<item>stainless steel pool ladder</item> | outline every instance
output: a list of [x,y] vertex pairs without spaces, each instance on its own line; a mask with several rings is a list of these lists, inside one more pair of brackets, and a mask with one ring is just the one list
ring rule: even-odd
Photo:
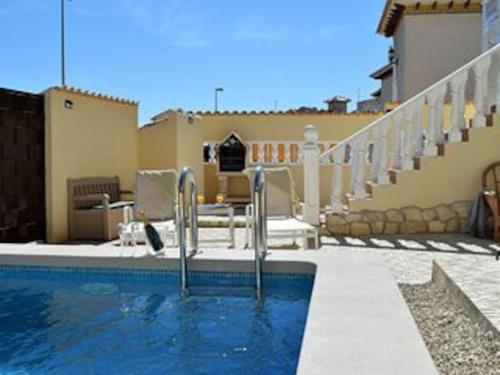
[[267,206],[266,197],[266,192],[264,172],[262,165],[258,165],[253,177],[252,190],[253,216],[253,241],[255,254],[255,283],[256,297],[259,301],[262,296],[262,264],[265,258],[267,251],[267,229],[266,210]]
[[[187,220],[185,211],[186,205],[186,184],[189,180],[190,194],[189,217],[190,229],[191,253],[195,255],[198,250],[197,200],[197,191],[196,178],[194,172],[189,167],[184,167],[181,173],[178,183],[178,200],[177,204],[178,226],[178,235],[180,254],[181,288],[183,295],[188,292],[187,242],[186,234]],[[253,178],[252,191],[252,202],[254,207],[253,214],[253,229],[255,257],[255,288],[257,301],[262,298],[262,262],[264,261],[267,250],[266,193],[264,173],[262,166],[258,166]]]
[[196,178],[193,170],[187,167],[184,167],[178,181],[178,200],[177,204],[178,226],[178,237],[180,253],[181,291],[185,294],[188,290],[188,284],[187,275],[188,271],[187,266],[187,250],[186,227],[187,227],[185,210],[186,206],[186,183],[189,181],[190,202],[189,207],[189,221],[190,231],[191,253],[195,255],[198,250],[198,230],[197,207],[197,189]]

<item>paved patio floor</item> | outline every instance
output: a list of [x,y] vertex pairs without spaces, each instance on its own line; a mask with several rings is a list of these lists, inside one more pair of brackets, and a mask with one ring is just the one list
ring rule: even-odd
[[[433,261],[437,262],[476,306],[500,332],[500,261],[495,261],[495,253],[500,250],[500,245],[485,239],[479,239],[463,234],[450,234],[448,235],[409,235],[362,237],[358,238],[350,237],[341,237],[337,238],[322,236],[322,251],[334,252],[348,250],[361,256],[374,253],[380,255],[384,260],[396,282],[410,284],[423,284],[431,281]],[[226,228],[200,228],[200,239],[226,238],[228,232]],[[300,242],[294,248],[291,241],[270,239],[269,246],[272,252],[281,249],[296,249],[304,252]],[[236,229],[236,248],[242,248],[245,242],[243,229]],[[222,249],[226,247],[224,243],[212,243],[204,245],[202,241],[201,247],[208,251],[212,248]]]

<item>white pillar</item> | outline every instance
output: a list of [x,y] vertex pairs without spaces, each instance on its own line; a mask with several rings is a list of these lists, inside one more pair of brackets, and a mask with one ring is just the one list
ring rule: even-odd
[[305,142],[302,147],[302,153],[304,160],[304,198],[305,202],[304,213],[304,220],[311,225],[320,226],[320,220],[320,171],[318,137],[318,131],[314,125],[307,125],[304,130]]

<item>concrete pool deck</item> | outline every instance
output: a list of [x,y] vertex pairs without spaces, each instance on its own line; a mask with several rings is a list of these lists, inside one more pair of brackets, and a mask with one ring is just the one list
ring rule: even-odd
[[[298,374],[438,374],[434,364],[417,329],[416,325],[391,273],[378,254],[365,254],[361,256],[350,251],[295,251],[271,250],[264,265],[264,272],[285,272],[315,274],[315,279],[298,369]],[[71,246],[67,245],[16,245],[0,244],[0,264],[34,265],[160,269],[178,269],[178,250],[169,248],[163,255],[155,257],[144,256],[144,247],[139,247],[139,257],[120,257],[120,248],[109,245],[94,246],[86,245]],[[222,250],[208,249],[196,255],[190,262],[191,269],[217,271],[253,271],[253,252],[241,250]]]

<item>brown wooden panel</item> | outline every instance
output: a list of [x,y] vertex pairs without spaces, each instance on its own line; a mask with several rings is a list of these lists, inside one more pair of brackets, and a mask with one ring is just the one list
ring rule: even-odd
[[45,194],[44,167],[44,111],[43,96],[3,89],[0,88],[0,242],[25,242],[37,240],[45,240]]

